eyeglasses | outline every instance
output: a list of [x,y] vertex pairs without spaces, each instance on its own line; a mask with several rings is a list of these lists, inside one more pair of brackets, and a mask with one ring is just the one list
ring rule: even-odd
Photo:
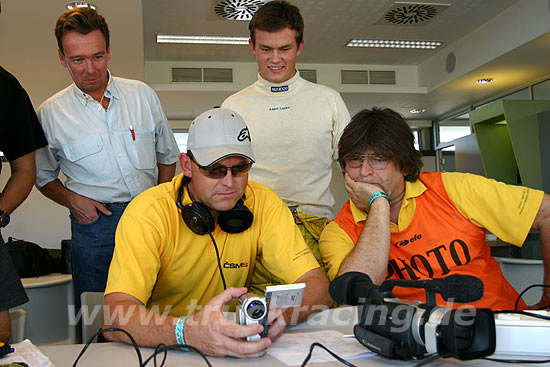
[[364,161],[367,161],[370,167],[375,170],[382,170],[386,168],[389,161],[381,156],[374,154],[369,154],[365,155],[353,155],[348,158],[345,158],[344,161],[346,165],[352,168],[360,168],[363,164]]
[[234,177],[239,177],[243,176],[248,173],[253,163],[254,162],[247,162],[249,163],[229,167],[218,165],[212,167],[202,166],[195,161],[194,157],[191,157],[191,160],[198,166],[201,173],[209,178],[214,179],[220,179],[225,177],[229,170]]

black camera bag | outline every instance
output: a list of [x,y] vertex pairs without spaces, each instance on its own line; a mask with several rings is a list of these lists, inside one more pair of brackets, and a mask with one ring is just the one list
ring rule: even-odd
[[53,261],[52,257],[47,250],[34,243],[9,237],[8,241],[6,245],[11,256],[13,262],[21,278],[35,277],[52,273],[52,267]]

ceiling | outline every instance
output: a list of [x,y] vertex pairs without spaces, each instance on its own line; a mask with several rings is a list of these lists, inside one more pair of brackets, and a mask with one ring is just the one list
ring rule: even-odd
[[[419,66],[443,50],[452,49],[453,44],[521,0],[439,0],[450,6],[442,7],[435,17],[418,25],[379,24],[384,15],[397,1],[389,0],[292,0],[300,9],[305,22],[303,54],[298,58],[298,64],[331,64],[402,65]],[[366,107],[378,105],[394,108],[408,118],[425,119],[435,119],[459,109],[525,84],[550,73],[548,62],[550,58],[550,37],[548,33],[516,49],[475,68],[424,93],[350,93],[342,92],[343,97],[352,113]],[[145,61],[254,62],[248,46],[218,45],[156,44],[156,34],[217,35],[248,36],[248,21],[225,20],[216,14],[213,8],[223,0],[142,0]],[[440,41],[444,44],[435,50],[352,48],[344,45],[352,38],[404,39]],[[486,71],[495,78],[499,73],[506,75],[505,82],[495,83],[482,89],[470,80],[476,76],[484,76]],[[408,110],[414,107],[426,108],[426,112],[421,115],[411,115]]]

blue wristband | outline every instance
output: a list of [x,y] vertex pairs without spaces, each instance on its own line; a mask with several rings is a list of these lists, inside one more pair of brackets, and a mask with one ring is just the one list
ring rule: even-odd
[[386,193],[382,192],[374,192],[370,197],[368,202],[368,206],[370,207],[373,201],[378,198],[380,197],[384,197],[385,198],[391,203],[391,201],[389,197]]
[[185,344],[184,333],[184,328],[185,322],[188,316],[181,316],[176,323],[175,332],[176,339],[178,344]]

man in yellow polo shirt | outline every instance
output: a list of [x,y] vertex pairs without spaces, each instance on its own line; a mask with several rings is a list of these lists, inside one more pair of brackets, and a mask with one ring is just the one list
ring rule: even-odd
[[[480,278],[484,286],[484,295],[479,301],[468,303],[478,307],[487,307],[495,309],[513,309],[518,294],[504,278],[498,264],[490,255],[490,249],[485,240],[486,229],[504,241],[520,246],[531,229],[540,230],[545,270],[544,283],[550,285],[550,196],[541,191],[502,183],[471,174],[435,172],[420,172],[422,166],[421,155],[414,147],[414,137],[409,127],[400,115],[390,109],[375,109],[362,111],[353,117],[339,141],[339,162],[344,172],[346,189],[351,199],[342,208],[334,221],[327,226],[321,236],[320,249],[331,279],[350,271],[365,272],[377,285],[388,279],[426,280],[456,274],[472,275]],[[422,290],[398,287],[394,289],[394,295],[403,299],[426,301]],[[545,287],[539,306],[550,306],[550,289]],[[442,298],[438,296],[438,304],[444,304]],[[519,307],[527,308],[522,300]]]
[[[241,326],[225,320],[222,313],[224,306],[234,309],[236,298],[244,294],[258,264],[268,269],[285,283],[307,283],[299,320],[304,320],[309,314],[330,305],[332,301],[328,293],[328,281],[294,223],[291,213],[279,197],[268,187],[248,180],[247,174],[254,161],[248,129],[243,119],[235,112],[221,107],[204,112],[192,122],[189,132],[187,154],[179,155],[183,173],[169,182],[147,190],[132,201],[126,210],[117,229],[115,250],[109,273],[105,294],[104,327],[123,327],[143,346],[167,345],[184,343],[200,349],[204,354],[217,356],[252,357],[263,355],[272,342],[282,334],[285,326],[294,317],[291,309],[281,314],[280,310],[272,310],[268,337],[248,342],[240,338],[259,334],[263,329],[262,325]],[[123,334],[109,333],[106,339],[128,341]]]

